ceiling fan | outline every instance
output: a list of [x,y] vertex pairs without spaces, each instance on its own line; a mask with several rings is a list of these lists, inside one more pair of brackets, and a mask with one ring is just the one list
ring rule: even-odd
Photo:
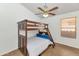
[[48,17],[50,15],[55,16],[53,15],[57,15],[51,12],[52,11],[57,10],[59,8],[57,6],[52,8],[48,10],[48,7],[45,3],[44,8],[44,9],[40,7],[37,8],[41,11],[43,12],[35,14],[37,15],[41,15],[41,13],[43,17]]

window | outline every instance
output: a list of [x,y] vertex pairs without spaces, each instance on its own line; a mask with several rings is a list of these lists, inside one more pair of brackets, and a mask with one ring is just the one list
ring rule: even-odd
[[66,18],[61,20],[61,36],[71,38],[76,38],[76,17],[69,17],[71,18]]

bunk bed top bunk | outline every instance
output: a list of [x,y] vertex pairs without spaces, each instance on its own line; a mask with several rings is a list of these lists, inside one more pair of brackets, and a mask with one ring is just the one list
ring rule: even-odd
[[[45,50],[46,50],[46,49],[51,43],[54,47],[54,43],[48,28],[48,24],[44,23],[37,22],[28,20],[25,20],[18,22],[18,47],[23,54],[26,55],[34,56],[39,55]],[[27,37],[28,35],[28,31],[36,31],[37,29],[38,32],[35,36],[27,38],[29,37]],[[48,37],[44,36],[45,34],[49,36]],[[47,38],[44,38],[45,37]],[[48,40],[47,41],[47,39],[48,39]]]

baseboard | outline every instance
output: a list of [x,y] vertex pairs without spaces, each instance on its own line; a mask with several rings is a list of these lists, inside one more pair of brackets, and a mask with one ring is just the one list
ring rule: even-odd
[[55,42],[57,44],[65,46],[72,48],[77,49],[79,50],[79,48],[74,47],[67,45],[61,43]]
[[2,56],[8,53],[18,49],[19,48],[17,48],[4,52],[0,53],[0,56]]

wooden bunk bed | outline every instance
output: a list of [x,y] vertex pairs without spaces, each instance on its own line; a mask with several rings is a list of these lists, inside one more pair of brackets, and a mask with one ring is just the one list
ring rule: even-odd
[[[54,48],[55,44],[52,37],[48,28],[48,24],[38,22],[26,20],[24,20],[19,22],[18,23],[18,46],[19,50],[24,54],[22,55],[29,56],[29,54],[27,48],[27,31],[38,30],[39,32],[42,27],[44,30],[46,30],[47,35],[48,33],[49,39],[53,44],[52,45]],[[21,33],[22,32],[24,33]],[[21,36],[21,34],[22,34],[22,35]],[[44,49],[44,51],[45,51],[45,50]],[[41,54],[40,53],[40,55],[41,55]]]

